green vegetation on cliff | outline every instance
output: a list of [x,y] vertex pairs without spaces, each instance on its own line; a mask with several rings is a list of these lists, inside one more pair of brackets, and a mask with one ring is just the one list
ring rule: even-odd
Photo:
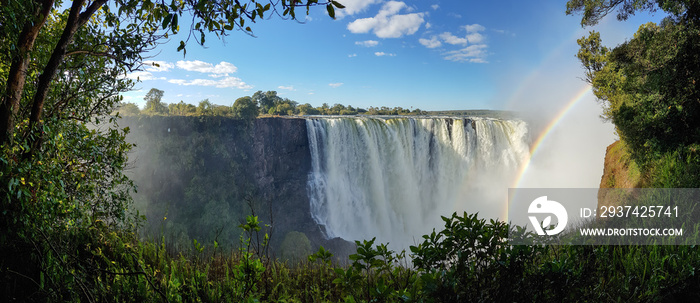
[[658,24],[651,23],[643,24],[630,40],[611,49],[602,45],[599,33],[595,32],[578,40],[581,48],[577,55],[586,71],[586,81],[592,84],[595,95],[603,105],[604,110],[603,117],[612,121],[615,125],[624,149],[630,154],[631,160],[642,172],[643,182],[639,184],[654,187],[700,187],[700,110],[700,5],[695,1],[604,1],[600,3],[584,1],[569,1],[568,12],[584,12],[583,25],[596,24],[603,16],[617,7],[619,19],[624,19],[638,10],[662,10],[669,15]]
[[634,188],[645,187],[648,175],[643,175],[641,169],[632,158],[626,145],[621,141],[617,141],[607,147],[605,159],[603,175],[601,179],[600,188]]

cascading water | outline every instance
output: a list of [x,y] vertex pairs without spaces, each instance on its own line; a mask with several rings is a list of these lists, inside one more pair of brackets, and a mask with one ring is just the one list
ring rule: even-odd
[[350,118],[310,118],[306,121],[313,168],[309,176],[308,187],[312,217],[319,224],[324,226],[328,238],[339,237],[349,240],[371,239],[376,236],[379,242],[389,242],[403,248],[420,241],[421,236],[443,225],[440,215],[448,216],[455,211],[479,212],[481,217],[497,218],[501,213],[507,198],[507,190],[519,168],[529,156],[527,125],[523,121],[482,118],[403,118],[354,117]]

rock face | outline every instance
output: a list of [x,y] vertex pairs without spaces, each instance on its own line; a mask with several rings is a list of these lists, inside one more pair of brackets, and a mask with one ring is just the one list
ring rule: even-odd
[[307,189],[307,180],[311,165],[311,160],[305,119],[291,118],[261,118],[255,120],[253,131],[253,147],[252,151],[253,165],[252,174],[258,195],[263,204],[269,205],[275,227],[283,232],[277,234],[279,241],[289,231],[298,231],[307,235],[315,248],[325,242],[317,225],[311,217]]
[[135,197],[137,206],[146,214],[152,235],[162,229],[162,218],[169,217],[164,226],[172,239],[185,243],[193,239],[203,242],[207,240],[222,242],[222,238],[235,238],[240,231],[237,227],[253,207],[263,224],[272,224],[271,241],[273,248],[281,243],[287,233],[293,231],[303,232],[308,238],[314,251],[321,245],[329,249],[337,256],[345,256],[354,251],[354,245],[340,239],[326,240],[311,215],[307,190],[308,175],[311,169],[311,161],[307,133],[306,120],[298,118],[263,118],[247,121],[218,117],[133,117],[122,119],[119,126],[128,126],[132,130],[127,140],[136,144],[132,176],[140,191]]
[[643,180],[639,169],[631,158],[626,148],[622,142],[617,141],[607,147],[604,165],[604,171],[601,178],[600,189],[598,193],[598,207],[603,206],[616,206],[621,204],[618,192],[613,193],[605,189],[616,188],[629,189],[627,193],[632,193],[632,188],[637,188],[644,187]]

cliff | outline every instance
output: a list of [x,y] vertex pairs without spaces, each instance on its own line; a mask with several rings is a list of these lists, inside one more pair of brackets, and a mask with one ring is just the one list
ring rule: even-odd
[[598,195],[598,207],[602,206],[619,205],[618,197],[615,195],[609,195],[605,189],[612,188],[624,188],[628,189],[644,187],[642,175],[638,166],[631,158],[628,150],[624,143],[618,140],[607,147],[604,163],[604,171],[601,178],[600,189]]
[[317,224],[311,218],[307,188],[307,180],[311,165],[305,119],[295,118],[264,118],[248,121],[219,117],[177,117],[142,116],[123,118],[119,126],[131,128],[127,141],[137,144],[131,157],[129,173],[139,190],[133,195],[137,209],[147,217],[142,236],[156,238],[165,237],[169,245],[181,250],[190,248],[194,239],[201,243],[217,241],[220,245],[234,247],[238,245],[241,230],[238,226],[253,212],[262,223],[272,225],[265,231],[270,233],[273,248],[278,248],[287,233],[294,231],[303,232],[310,241],[313,251],[322,245],[338,255],[347,255],[350,242],[324,239]]

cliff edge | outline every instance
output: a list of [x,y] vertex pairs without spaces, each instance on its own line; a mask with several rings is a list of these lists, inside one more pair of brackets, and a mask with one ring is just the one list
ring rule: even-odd
[[624,188],[629,189],[645,187],[640,169],[632,159],[628,150],[624,143],[618,140],[607,147],[604,163],[604,169],[600,184],[600,189],[598,193],[598,207],[602,206],[619,205],[619,196],[612,196],[604,189],[613,188]]

